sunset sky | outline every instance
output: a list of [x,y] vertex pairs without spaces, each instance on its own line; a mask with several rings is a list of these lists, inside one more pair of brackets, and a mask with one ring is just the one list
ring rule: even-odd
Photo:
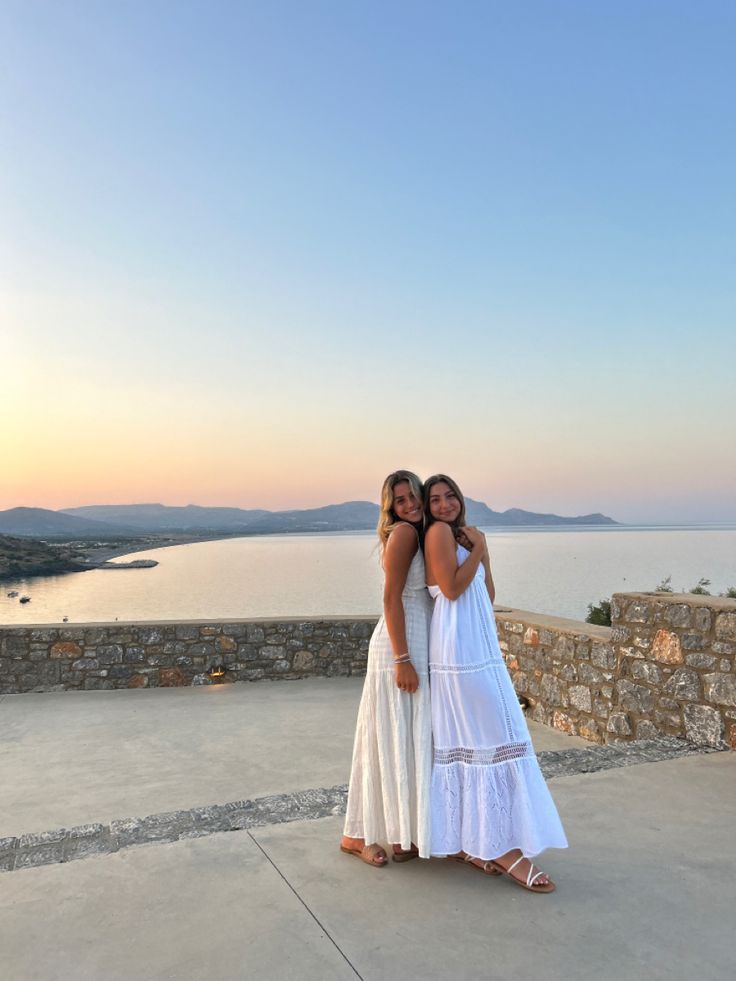
[[736,234],[736,134],[734,123],[736,4],[650,0],[606,2],[280,2],[47,2],[4,0],[0,14],[3,48],[0,156],[0,508],[146,502],[285,508],[376,498],[384,474],[397,467],[452,473],[469,495],[501,510],[511,506],[568,514],[601,511],[628,522],[736,521]]

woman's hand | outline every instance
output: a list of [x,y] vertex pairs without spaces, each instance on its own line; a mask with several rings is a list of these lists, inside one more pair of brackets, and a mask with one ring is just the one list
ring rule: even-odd
[[454,538],[457,543],[469,551],[472,551],[472,543],[465,533],[465,528],[458,528],[454,530]]
[[[445,522],[437,521],[428,528],[425,538],[425,562],[428,585],[438,585],[444,596],[450,600],[456,600],[467,589],[475,575],[483,557],[483,549],[476,544],[474,548],[470,535],[463,540],[468,542],[464,547],[469,548],[469,557],[458,565],[457,552],[458,534]],[[475,543],[479,541],[477,529],[464,528],[463,532],[475,533]]]
[[414,667],[410,661],[406,661],[395,665],[395,678],[397,686],[400,690],[410,693],[416,692],[419,686],[419,681],[417,673]]
[[456,535],[456,541],[471,552],[476,548],[480,548],[482,553],[487,552],[487,545],[485,535],[473,526],[466,526],[457,530]]

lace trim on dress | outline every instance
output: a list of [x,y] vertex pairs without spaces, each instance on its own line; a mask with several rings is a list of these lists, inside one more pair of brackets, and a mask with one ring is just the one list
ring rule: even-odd
[[[377,674],[394,671],[396,665],[392,663],[390,664],[382,664],[377,666],[369,665],[366,671],[367,674]],[[419,676],[427,675],[428,671],[426,666],[411,661],[412,665]],[[410,662],[402,662],[406,664]]]
[[509,743],[498,747],[482,748],[469,748],[461,747],[449,749],[434,749],[434,763],[439,766],[459,763],[470,765],[491,766],[525,758],[532,758],[536,755],[530,742]]
[[487,659],[481,662],[477,662],[466,664],[447,664],[439,662],[430,662],[430,671],[435,673],[456,674],[476,672],[492,669],[498,669],[502,667],[506,670],[504,663],[498,660]]

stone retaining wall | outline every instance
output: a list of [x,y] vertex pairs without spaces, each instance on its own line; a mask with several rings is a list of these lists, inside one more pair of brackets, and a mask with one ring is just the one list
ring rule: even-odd
[[[655,594],[616,594],[612,599],[613,627],[609,628],[499,607],[496,611],[500,644],[517,691],[527,701],[532,719],[599,743],[669,736],[685,737],[699,745],[736,747],[736,601],[709,596]],[[218,664],[227,668],[222,682],[363,674],[375,617],[345,618],[308,619],[22,626],[0,627],[0,694],[42,691],[184,686],[213,683],[208,671]]]
[[719,746],[726,743],[736,750],[736,600],[688,594],[639,593],[614,595],[612,599],[612,642],[617,655],[616,674],[616,704],[607,724],[610,732],[625,738],[661,735],[683,735],[699,745]]
[[598,743],[608,742],[608,722],[616,701],[615,676],[617,657],[612,645],[611,628],[589,625],[581,622],[520,611],[496,610],[499,641],[517,692],[529,705],[528,714],[534,720]]
[[682,736],[699,745],[736,747],[736,600],[688,594],[639,593],[613,595],[611,629],[517,611],[497,611],[498,636],[517,692],[529,702],[531,718],[596,742],[649,739],[661,736]]
[[310,675],[348,675],[365,671],[369,639],[376,622],[376,617],[350,618],[259,620],[224,622],[170,622],[0,627],[0,693],[65,690],[108,690],[122,688],[175,687],[213,683],[208,670],[220,664],[227,669],[222,682],[301,678]]

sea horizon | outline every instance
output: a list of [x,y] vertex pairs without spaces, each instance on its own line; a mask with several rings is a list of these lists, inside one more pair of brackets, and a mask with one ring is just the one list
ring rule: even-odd
[[[153,559],[158,565],[147,569],[104,569],[4,581],[0,593],[0,623],[13,624],[62,622],[66,615],[70,624],[119,620],[179,620],[378,615],[381,611],[382,575],[375,531],[365,530],[215,536],[137,549],[117,548],[115,562],[128,557]],[[669,578],[673,592],[689,592],[705,577],[714,596],[736,585],[736,525],[704,525],[491,527],[486,529],[499,605],[583,621],[589,604],[595,605],[615,592],[651,592]],[[16,590],[32,597],[24,607],[6,594]]]

